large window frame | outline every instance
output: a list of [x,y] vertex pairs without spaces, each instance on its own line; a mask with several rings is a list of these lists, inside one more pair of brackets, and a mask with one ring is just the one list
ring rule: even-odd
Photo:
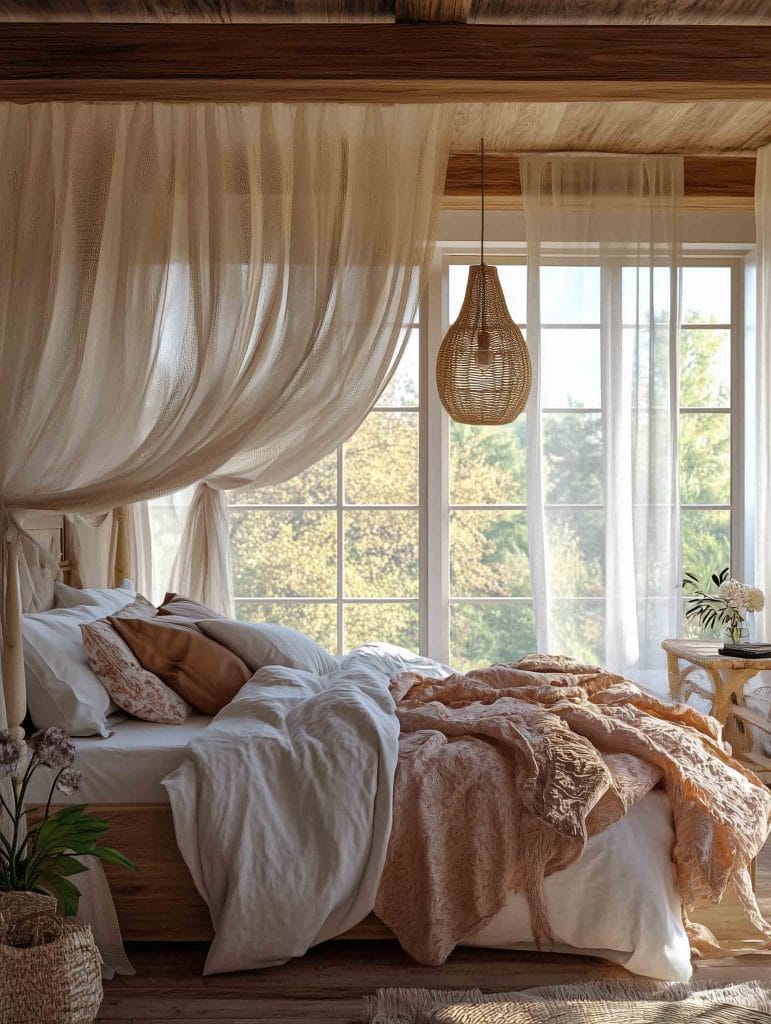
[[[450,502],[449,420],[439,400],[434,381],[434,369],[439,346],[449,326],[449,267],[454,264],[472,264],[478,261],[477,244],[440,244],[433,260],[421,320],[423,335],[421,359],[421,459],[421,502],[425,525],[421,540],[422,597],[421,652],[446,663],[450,658],[451,606],[491,601],[503,603],[530,602],[529,597],[454,597],[450,591],[450,517],[455,508],[467,511],[526,512],[527,504],[477,505],[456,506]],[[745,445],[747,411],[745,400],[745,296],[748,264],[753,248],[743,244],[702,245],[686,243],[683,247],[683,266],[731,266],[731,323],[709,325],[711,329],[729,330],[731,375],[730,408],[710,406],[680,407],[680,416],[716,413],[730,417],[731,503],[682,505],[683,510],[728,511],[731,517],[731,564],[734,574],[751,578],[745,547],[746,506]],[[485,257],[490,264],[527,264],[526,245],[519,243],[488,245]],[[602,408],[548,408],[542,413],[602,413]],[[572,262],[569,249],[548,260],[556,264]],[[562,505],[558,508],[603,508],[603,505]],[[614,273],[614,266],[606,261],[606,272]]]
[[[227,501],[228,513],[257,512],[261,513],[324,512],[335,515],[336,561],[336,597],[234,595],[237,617],[239,606],[255,605],[298,606],[324,605],[335,609],[337,654],[344,653],[351,646],[345,635],[345,609],[350,606],[399,604],[414,606],[418,611],[419,625],[423,622],[422,582],[420,563],[422,520],[425,513],[420,494],[420,482],[424,474],[422,445],[418,444],[418,502],[411,504],[368,504],[348,501],[346,486],[346,449],[348,441],[335,448],[336,472],[335,501],[326,503],[273,503]],[[410,512],[418,514],[418,555],[419,561],[418,594],[383,597],[352,597],[347,595],[345,581],[346,551],[346,515],[358,512]],[[380,413],[407,413],[418,417],[418,438],[420,429],[423,375],[421,366],[419,374],[419,388],[418,405],[409,405],[378,402],[369,412],[368,416]],[[420,321],[404,324],[405,351],[410,338],[417,330],[421,352],[423,347]]]
[[[452,510],[506,513],[527,512],[527,503],[453,505],[450,501],[450,424],[436,391],[435,368],[438,349],[449,325],[449,267],[459,264],[472,264],[478,261],[478,244],[439,243],[431,267],[416,329],[419,337],[419,397],[417,409],[419,441],[419,505],[360,505],[346,501],[346,470],[344,446],[336,450],[337,479],[335,501],[327,504],[237,504],[232,507],[263,512],[292,511],[336,512],[337,574],[336,597],[235,595],[237,602],[295,606],[325,604],[336,609],[338,651],[350,646],[344,632],[345,608],[349,605],[409,603],[418,607],[420,652],[445,663],[450,660],[450,627],[452,606],[467,603],[531,601],[529,597],[466,597],[450,595],[450,527]],[[680,416],[720,413],[730,419],[731,491],[729,504],[694,504],[683,508],[731,513],[731,563],[734,573],[751,581],[751,550],[745,534],[751,513],[751,483],[745,479],[745,443],[749,413],[744,393],[751,391],[751,375],[745,365],[745,300],[750,310],[752,246],[728,242],[720,245],[684,244],[683,266],[721,265],[731,267],[731,319],[729,324],[710,324],[710,328],[729,330],[731,377],[730,408],[704,406],[680,409]],[[370,597],[346,597],[344,587],[345,557],[345,515],[352,511],[378,511],[382,509],[418,513],[419,574],[418,596]],[[522,243],[488,244],[487,259],[489,263],[526,265],[526,246]],[[544,408],[543,413],[602,413],[602,409],[554,407]],[[416,412],[416,406],[376,405],[373,412]],[[555,264],[575,262],[575,251],[566,250],[549,260]],[[560,509],[603,509],[603,505],[567,504],[554,505]],[[607,273],[615,272],[614,265],[606,261]],[[607,331],[607,322],[594,327]],[[593,596],[576,600],[598,600]]]

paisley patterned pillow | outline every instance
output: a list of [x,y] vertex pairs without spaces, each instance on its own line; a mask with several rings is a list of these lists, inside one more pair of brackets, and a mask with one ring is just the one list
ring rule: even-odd
[[116,705],[134,717],[147,721],[165,724],[181,724],[191,712],[191,706],[156,676],[143,668],[126,643],[105,618],[81,625],[83,644],[90,667],[100,680]]

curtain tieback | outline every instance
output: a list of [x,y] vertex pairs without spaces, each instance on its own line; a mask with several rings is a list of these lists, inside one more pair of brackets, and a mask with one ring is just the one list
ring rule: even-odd
[[0,542],[11,543],[18,543],[23,532],[23,528],[17,517],[19,511],[8,506],[0,498]]

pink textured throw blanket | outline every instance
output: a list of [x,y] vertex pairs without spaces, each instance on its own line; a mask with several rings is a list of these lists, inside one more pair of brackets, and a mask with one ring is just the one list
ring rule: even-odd
[[768,837],[771,819],[771,793],[721,748],[719,723],[684,705],[666,705],[621,677],[559,657],[533,656],[512,665],[501,665],[437,681],[407,672],[391,682],[401,729],[399,758],[395,784],[393,828],[375,910],[379,918],[395,933],[404,949],[420,962],[440,965],[459,941],[480,930],[501,911],[511,891],[525,892],[529,901],[533,932],[539,944],[552,941],[542,890],[543,878],[580,857],[588,837],[608,828],[658,783],[666,790],[672,807],[675,841],[672,853],[682,894],[684,917],[694,947],[704,955],[717,950],[707,930],[688,921],[688,911],[719,901],[732,882],[751,923],[769,938],[771,930],[758,911],[747,868]]

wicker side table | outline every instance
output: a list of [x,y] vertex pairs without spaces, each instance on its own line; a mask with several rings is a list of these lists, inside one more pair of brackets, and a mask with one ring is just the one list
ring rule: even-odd
[[[669,691],[672,699],[684,702],[695,692],[712,703],[711,714],[724,726],[724,738],[731,746],[734,756],[767,782],[771,782],[771,759],[752,749],[749,725],[771,735],[771,722],[745,704],[744,689],[748,681],[762,671],[771,670],[771,659],[745,659],[717,654],[720,643],[695,640],[672,639],[663,641],[662,646],[667,655]],[[710,680],[711,689],[705,688],[695,676],[698,670],[703,670]]]

